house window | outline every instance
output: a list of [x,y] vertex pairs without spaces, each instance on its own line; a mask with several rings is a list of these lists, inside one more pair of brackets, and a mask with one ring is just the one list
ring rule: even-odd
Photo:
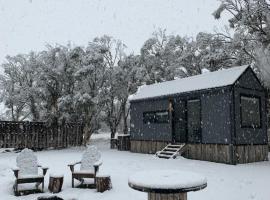
[[241,95],[240,99],[241,113],[241,127],[247,127],[256,128],[260,128],[261,126],[261,111],[260,98],[258,97],[254,97]]
[[143,120],[145,124],[154,123],[155,123],[155,113],[153,112],[147,112],[143,113]]
[[168,111],[159,111],[161,112],[156,112],[155,115],[156,123],[168,123],[169,121],[169,116]]
[[187,103],[187,115],[188,127],[187,125],[188,131],[188,141],[196,143],[197,142],[201,142],[201,104],[199,99],[195,99],[193,100],[189,100]]
[[144,124],[159,123],[169,123],[169,115],[168,111],[164,110],[165,111],[158,111],[144,112],[143,115],[143,120]]

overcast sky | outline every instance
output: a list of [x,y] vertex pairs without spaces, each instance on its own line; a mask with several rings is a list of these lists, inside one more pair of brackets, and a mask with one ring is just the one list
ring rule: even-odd
[[0,63],[4,62],[4,58],[7,54],[14,55],[20,53],[26,53],[32,50],[37,51],[45,48],[46,43],[55,44],[65,44],[70,43],[84,46],[95,37],[107,34],[123,41],[128,47],[128,51],[138,53],[140,48],[145,40],[151,36],[151,33],[159,28],[166,28],[168,34],[178,34],[182,36],[194,36],[201,31],[213,32],[215,28],[221,30],[226,23],[226,16],[221,20],[215,20],[211,14],[219,5],[219,0],[0,0]]

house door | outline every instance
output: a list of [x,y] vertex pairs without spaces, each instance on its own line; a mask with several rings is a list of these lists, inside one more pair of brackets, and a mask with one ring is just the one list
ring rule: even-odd
[[177,100],[174,102],[173,111],[173,142],[178,143],[186,143],[187,139],[187,135],[186,128],[187,124],[186,113],[186,102],[184,101]]
[[192,143],[200,143],[201,141],[202,136],[201,135],[201,104],[199,99],[193,99],[187,101],[187,123],[188,137],[188,141]]

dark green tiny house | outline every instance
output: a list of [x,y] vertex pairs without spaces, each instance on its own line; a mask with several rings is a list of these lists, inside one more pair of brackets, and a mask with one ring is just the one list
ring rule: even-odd
[[130,99],[131,115],[130,131],[131,151],[143,153],[154,153],[160,150],[169,143],[185,143],[187,146],[187,150],[184,156],[193,159],[204,160],[232,164],[263,161],[268,159],[268,147],[266,109],[266,94],[264,89],[253,70],[248,66],[241,66],[232,68],[190,77],[141,87]]

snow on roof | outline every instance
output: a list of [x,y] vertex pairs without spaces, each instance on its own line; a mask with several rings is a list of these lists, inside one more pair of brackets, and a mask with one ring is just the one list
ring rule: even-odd
[[206,89],[219,87],[231,85],[235,83],[235,82],[243,73],[249,66],[245,65],[243,66],[235,67],[227,69],[217,70],[219,71],[205,73],[198,75],[180,79],[158,83],[150,85],[144,85],[139,87],[138,91],[134,95],[130,96],[129,100],[131,101],[162,96],[170,95],[179,93],[188,92]]

